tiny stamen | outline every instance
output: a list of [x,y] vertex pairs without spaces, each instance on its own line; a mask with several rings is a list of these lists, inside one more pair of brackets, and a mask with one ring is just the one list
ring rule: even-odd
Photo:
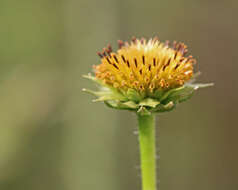
[[138,59],[134,58],[134,62],[136,67],[137,67],[137,60]]
[[107,56],[106,59],[110,65],[111,64],[112,64]]
[[177,55],[178,52],[176,51],[174,55],[174,59],[176,59]]
[[136,43],[136,37],[134,35],[131,40],[133,43]]
[[126,62],[128,67],[130,68],[130,64],[128,60]]
[[121,55],[122,59],[124,62],[125,64],[126,62],[124,55]]
[[176,70],[179,66],[179,64],[177,64],[174,69]]
[[153,39],[154,43],[155,42],[159,40],[158,36],[155,36]]
[[167,40],[165,43],[165,47],[169,47],[169,43],[171,43]]
[[103,58],[103,55],[99,52],[97,52],[97,55],[101,58]]
[[124,42],[122,40],[118,40],[118,46],[120,50],[124,45]]
[[154,68],[156,65],[156,60],[157,59],[153,58],[153,62]]
[[108,44],[108,49],[110,52],[111,53],[113,51],[111,46],[112,45]]
[[113,66],[117,69],[119,70],[118,66],[114,63]]
[[111,57],[110,52],[107,48],[103,48],[103,53],[104,51],[106,56],[106,52],[110,58]]
[[143,54],[142,59],[142,61],[145,66],[145,56]]
[[177,44],[177,42],[175,40],[173,43],[173,49],[176,50]]
[[141,42],[143,45],[146,41],[146,39],[145,38],[141,38]]
[[105,50],[109,56],[110,58],[111,56],[111,52],[112,52],[110,44],[109,43],[107,48],[105,48]]
[[113,55],[114,58],[117,63],[119,63],[118,59],[117,59],[116,55]]
[[164,65],[163,70],[164,71],[167,66],[169,66],[171,59],[172,58],[170,58],[167,63],[168,64]]

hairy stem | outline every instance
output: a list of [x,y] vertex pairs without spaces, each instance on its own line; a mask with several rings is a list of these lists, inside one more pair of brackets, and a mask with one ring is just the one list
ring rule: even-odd
[[155,116],[151,114],[152,115],[138,115],[139,129],[139,134],[140,154],[141,166],[142,186],[142,190],[156,190],[156,156],[155,135]]

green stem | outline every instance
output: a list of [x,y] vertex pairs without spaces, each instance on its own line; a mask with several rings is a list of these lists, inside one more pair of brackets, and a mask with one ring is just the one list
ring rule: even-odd
[[138,113],[139,130],[139,134],[140,154],[141,164],[142,184],[142,190],[156,190],[156,156],[155,135],[155,116],[151,114],[152,115],[139,115]]

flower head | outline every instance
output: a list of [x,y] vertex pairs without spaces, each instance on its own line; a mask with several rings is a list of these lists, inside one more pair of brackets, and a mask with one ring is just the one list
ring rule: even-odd
[[194,70],[193,66],[196,61],[192,56],[186,56],[187,50],[187,46],[182,43],[174,42],[171,46],[167,40],[164,44],[157,39],[159,38],[154,38],[147,41],[143,38],[139,39],[134,38],[129,42],[118,41],[119,49],[114,53],[110,45],[101,52],[98,53],[101,59],[101,64],[94,66],[95,77],[90,75],[86,76],[96,82],[102,87],[100,91],[96,92],[83,89],[99,97],[98,101],[104,101],[109,106],[113,108],[133,110],[146,114],[150,114],[152,112],[157,112],[168,111],[174,108],[176,104],[187,99],[192,95],[194,90],[200,87],[210,86],[212,84],[202,85],[195,85],[190,83],[194,76]]
[[193,76],[193,63],[196,61],[191,57],[193,56],[185,57],[187,50],[184,44],[175,42],[171,48],[168,43],[162,43],[156,38],[149,40],[147,43],[145,39],[140,40],[138,39],[131,40],[130,44],[119,41],[119,50],[114,53],[110,45],[101,53],[98,53],[101,58],[101,64],[95,67],[95,73],[97,78],[102,80],[106,84],[110,85],[118,89],[122,89],[126,90],[131,88],[141,92],[152,92],[158,89],[172,89],[181,86]]

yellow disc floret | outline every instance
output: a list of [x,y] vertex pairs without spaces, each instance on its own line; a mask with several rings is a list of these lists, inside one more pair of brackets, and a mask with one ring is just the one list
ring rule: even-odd
[[131,43],[119,41],[119,49],[114,53],[110,45],[106,48],[104,48],[102,53],[97,53],[101,58],[101,64],[94,67],[96,77],[101,80],[106,84],[122,90],[126,90],[130,88],[142,92],[150,91],[151,92],[158,89],[168,89],[180,87],[193,76],[193,64],[195,61],[192,56],[184,57],[187,52],[187,47],[182,43],[178,43],[174,42],[170,47],[169,42],[162,43],[156,38],[147,41],[144,39],[141,40],[133,38]]

